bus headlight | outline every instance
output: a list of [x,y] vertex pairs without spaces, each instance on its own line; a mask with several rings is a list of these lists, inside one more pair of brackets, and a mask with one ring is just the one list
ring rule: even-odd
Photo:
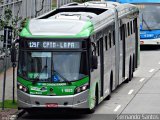
[[89,85],[88,83],[87,83],[83,85],[79,87],[78,86],[75,90],[75,93],[79,93],[84,91],[88,89]]
[[17,88],[22,91],[26,93],[29,93],[28,88],[19,83],[17,83]]

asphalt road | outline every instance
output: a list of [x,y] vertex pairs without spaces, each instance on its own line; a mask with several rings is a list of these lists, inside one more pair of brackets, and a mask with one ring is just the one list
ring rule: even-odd
[[[62,120],[66,119],[73,120],[117,120],[123,119],[122,120],[129,118],[128,119],[132,118],[132,120],[145,119],[160,120],[160,49],[156,48],[156,49],[152,47],[151,49],[146,49],[141,50],[141,56],[140,54],[141,59],[139,69],[134,73],[134,77],[131,82],[123,84],[116,89],[112,94],[112,96],[110,100],[102,102],[97,108],[95,113],[90,115],[84,114],[68,113],[62,111],[61,113],[57,115],[53,114],[47,115],[40,115],[42,114],[31,116],[26,113],[18,120],[45,120],[49,119],[58,120]],[[159,116],[157,115],[155,114],[159,114]]]

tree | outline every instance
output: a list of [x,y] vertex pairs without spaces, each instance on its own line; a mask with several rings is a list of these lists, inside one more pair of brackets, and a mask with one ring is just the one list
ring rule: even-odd
[[[7,6],[7,8],[5,8],[4,13],[4,15],[1,15],[0,18],[0,31],[2,31],[3,30],[5,26],[11,26],[13,29],[13,39],[16,39],[18,37],[20,29],[19,23],[22,19],[23,18],[18,16],[19,12],[20,11],[18,11],[16,16],[14,17],[13,17],[11,9],[10,10]],[[0,35],[0,40],[3,41],[4,35]]]
[[[44,8],[44,2],[46,1],[42,0],[41,3],[41,7],[38,11],[37,8],[37,0],[35,0],[35,17],[39,16],[38,15],[38,13],[40,13]],[[38,1],[39,3],[39,0]]]

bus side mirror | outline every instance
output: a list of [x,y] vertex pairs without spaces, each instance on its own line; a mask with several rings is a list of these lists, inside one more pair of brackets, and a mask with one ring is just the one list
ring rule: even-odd
[[16,46],[12,45],[11,52],[11,62],[14,63],[16,62],[16,57],[17,59],[16,55],[17,57],[17,52],[15,47]]
[[92,56],[92,69],[97,69],[98,67],[98,57],[96,56]]

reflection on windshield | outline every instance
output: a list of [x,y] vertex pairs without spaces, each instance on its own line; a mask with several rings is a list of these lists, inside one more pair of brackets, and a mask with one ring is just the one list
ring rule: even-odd
[[147,30],[151,29],[152,30],[156,29],[160,29],[160,11],[159,13],[160,9],[160,4],[143,4],[145,5],[140,4],[136,6],[138,6],[139,7],[140,11],[140,16],[142,27],[143,30]]
[[56,52],[58,53],[54,53],[53,60],[54,65],[52,66],[54,66],[54,70],[58,72],[59,74],[60,72],[62,76],[69,80],[72,79],[70,80],[74,80],[78,79],[80,74],[79,73],[80,64],[77,63],[80,63],[81,53],[60,53]]
[[77,52],[25,52],[21,51],[20,54],[19,66],[18,70],[18,74],[23,77],[30,80],[39,79],[40,82],[65,82],[66,80],[71,81],[75,81],[81,79],[87,75],[86,64],[86,55],[85,53]]

